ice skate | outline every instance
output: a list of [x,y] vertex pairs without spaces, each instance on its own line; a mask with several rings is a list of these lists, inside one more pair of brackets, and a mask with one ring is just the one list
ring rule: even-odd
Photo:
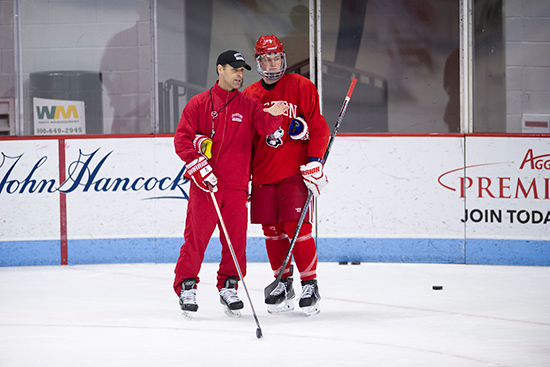
[[225,287],[219,290],[220,298],[220,302],[224,307],[224,312],[229,316],[238,318],[242,315],[240,311],[244,306],[243,302],[240,299],[237,294],[236,285],[237,287],[238,277],[228,277],[225,282]]
[[302,281],[302,293],[299,299],[299,305],[302,310],[306,316],[310,316],[317,315],[320,311],[319,302],[321,298],[318,288],[317,281],[316,279],[306,281]]
[[289,276],[289,277],[281,279],[276,288],[269,294],[265,300],[265,302],[267,305],[267,309],[268,313],[275,314],[283,313],[288,312],[294,310],[294,303],[295,293],[292,285],[293,283],[293,278]]
[[182,311],[182,316],[190,321],[192,319],[194,314],[198,309],[198,305],[196,301],[196,288],[195,290],[196,282],[196,278],[189,278],[184,280],[181,284],[182,288],[180,292],[179,299],[180,307]]

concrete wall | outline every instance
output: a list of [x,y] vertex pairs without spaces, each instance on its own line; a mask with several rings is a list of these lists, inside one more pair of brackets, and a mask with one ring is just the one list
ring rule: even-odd
[[[547,2],[527,1],[504,1],[506,56],[506,84],[507,132],[539,132],[546,133],[550,132],[550,65],[548,61],[550,57],[550,7]],[[524,126],[524,119],[546,122],[546,126],[534,127]]]

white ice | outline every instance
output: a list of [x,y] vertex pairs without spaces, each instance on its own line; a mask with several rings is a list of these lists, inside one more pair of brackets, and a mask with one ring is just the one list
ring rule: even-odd
[[[225,316],[214,285],[217,263],[203,264],[198,292],[199,310],[192,321],[183,319],[172,285],[174,264],[130,264],[0,268],[0,367],[75,366],[331,366],[420,366],[425,367],[550,366],[550,267],[473,266],[469,265],[363,263],[359,265],[318,264],[318,278],[322,298],[320,315],[306,318],[298,307],[288,315],[269,315],[263,303],[263,288],[273,280],[267,263],[250,263],[245,280],[263,333],[263,339],[256,339],[256,325],[243,286],[238,292],[245,304],[242,318],[236,319]],[[432,285],[443,285],[443,290],[433,290]]]

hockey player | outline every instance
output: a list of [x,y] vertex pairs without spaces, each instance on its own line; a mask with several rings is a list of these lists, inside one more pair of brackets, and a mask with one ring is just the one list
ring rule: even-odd
[[[184,108],[174,139],[176,153],[187,165],[185,176],[191,181],[184,236],[184,240],[175,269],[174,289],[179,298],[181,308],[188,319],[197,310],[196,289],[200,280],[198,276],[208,242],[219,220],[210,194],[214,191],[243,275],[246,276],[246,236],[248,215],[247,210],[248,185],[250,177],[250,164],[253,133],[268,134],[276,130],[282,122],[282,115],[289,108],[280,102],[266,109],[258,100],[243,95],[238,89],[242,86],[244,69],[252,70],[239,52],[231,50],[218,55],[217,64],[218,80],[212,88],[191,98]],[[237,294],[239,276],[225,237],[220,235],[222,254],[217,275],[217,286],[222,304],[229,315],[239,316],[243,305]]]
[[[245,88],[243,94],[259,99],[267,108],[280,100],[289,106],[282,123],[274,134],[257,134],[254,139],[252,166],[251,222],[262,224],[269,261],[275,277],[279,274],[308,194],[308,189],[317,197],[328,181],[323,171],[322,159],[328,143],[330,131],[324,117],[320,114],[318,93],[314,84],[304,77],[297,74],[286,74],[286,57],[283,46],[279,39],[273,35],[260,36],[255,46],[255,56],[257,69],[263,79]],[[320,296],[316,279],[317,255],[316,246],[312,233],[312,217],[313,205],[311,205],[301,228],[292,254],[300,275],[302,287],[299,305],[307,316],[320,312],[319,304]],[[289,261],[285,269],[281,281],[276,288],[265,300],[269,313],[275,313],[294,310],[293,268]]]

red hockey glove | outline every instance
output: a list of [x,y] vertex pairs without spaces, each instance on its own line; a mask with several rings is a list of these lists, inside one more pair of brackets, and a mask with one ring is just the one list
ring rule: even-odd
[[313,161],[305,165],[300,165],[300,170],[305,184],[315,197],[319,196],[322,189],[328,184],[328,180],[327,176],[323,172],[323,164],[317,161]]
[[193,145],[196,150],[202,155],[208,159],[210,159],[212,155],[211,152],[212,145],[213,143],[211,139],[204,135],[201,135],[197,134],[194,139],[193,141]]
[[200,157],[187,164],[187,169],[185,173],[185,176],[192,179],[199,188],[206,192],[217,192],[218,189],[216,185],[218,181],[216,176],[214,174],[212,168],[208,163],[207,159],[203,156]]
[[306,122],[303,118],[299,117],[297,117],[291,121],[288,132],[290,137],[295,140],[309,140],[309,130],[308,126]]

